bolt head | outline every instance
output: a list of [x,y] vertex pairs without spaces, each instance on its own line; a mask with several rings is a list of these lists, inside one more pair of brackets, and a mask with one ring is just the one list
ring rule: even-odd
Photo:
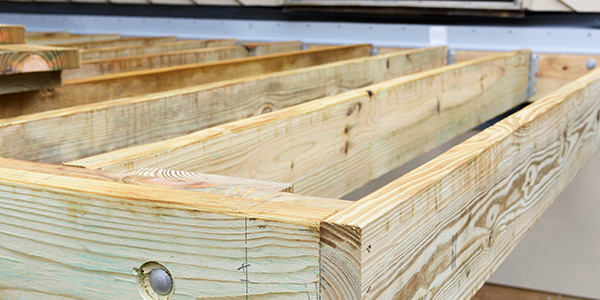
[[173,286],[173,282],[171,276],[164,270],[160,268],[155,268],[157,269],[152,270],[149,276],[150,285],[155,292],[159,295],[163,296],[168,295],[171,291]]
[[586,68],[590,70],[594,69],[596,67],[597,63],[595,59],[591,58],[586,61]]

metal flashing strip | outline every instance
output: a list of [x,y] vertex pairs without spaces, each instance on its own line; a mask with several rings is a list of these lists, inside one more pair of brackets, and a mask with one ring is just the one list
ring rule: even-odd
[[527,48],[542,53],[600,54],[600,29],[578,28],[524,27],[490,26],[465,26],[459,25],[443,26],[396,24],[354,23],[284,21],[229,20],[209,19],[142,17],[94,16],[0,13],[0,23],[25,25],[29,31],[67,30],[82,34],[119,32],[125,35],[140,36],[176,35],[181,38],[224,38],[235,37],[243,41],[266,41],[301,40],[306,43],[323,44],[371,43],[378,47],[392,47],[413,48],[444,44],[454,49],[504,51]]

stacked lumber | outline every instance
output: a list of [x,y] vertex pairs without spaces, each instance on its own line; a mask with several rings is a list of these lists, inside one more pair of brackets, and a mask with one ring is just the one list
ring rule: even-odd
[[80,65],[78,49],[33,45],[25,44],[25,30],[23,26],[7,25],[0,24],[0,70],[2,70],[0,77],[0,94],[8,94],[29,91],[40,90],[60,86],[61,82],[61,70],[77,68]]
[[[459,53],[459,62],[447,65],[448,48],[386,49],[385,54],[371,55],[372,45],[320,46],[301,51],[302,42],[250,43],[238,47],[235,39],[182,41],[157,38],[142,45],[139,38],[95,36],[83,43],[83,36],[59,32],[32,34],[31,39],[69,43],[87,52],[116,57],[88,60],[58,89],[0,95],[0,215],[0,263],[3,270],[2,296],[8,298],[115,299],[470,299],[600,145],[600,70],[578,72],[558,82],[559,73],[540,70],[541,82],[548,73],[552,81],[538,100],[409,173],[355,202],[341,199],[344,195],[472,128],[527,102],[532,52]],[[177,66],[152,66],[162,58],[173,59],[173,45],[193,45],[191,51],[220,58],[207,63],[181,59]],[[224,51],[233,49],[245,55],[231,58]],[[154,48],[157,52],[138,54],[140,48]],[[556,61],[557,56],[548,54],[547,61]],[[164,285],[155,285],[158,275]]]

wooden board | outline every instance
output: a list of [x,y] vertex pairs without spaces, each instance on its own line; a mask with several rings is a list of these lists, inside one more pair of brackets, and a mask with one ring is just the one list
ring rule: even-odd
[[117,40],[121,38],[121,34],[92,34],[88,35],[79,35],[57,36],[46,37],[28,38],[27,40],[27,44],[40,45],[48,45],[59,46],[62,44],[66,44],[86,42],[102,41],[113,40]]
[[25,34],[25,38],[33,38],[31,39],[49,37],[68,36],[71,34],[67,31],[62,31],[42,32],[36,32],[26,31]]
[[136,269],[146,262],[157,261],[166,266],[173,276],[177,299],[215,298],[243,299],[250,298],[317,299],[319,292],[319,220],[347,205],[347,201],[316,198],[278,193],[252,199],[211,194],[160,186],[160,181],[151,186],[120,182],[120,177],[101,172],[87,175],[89,170],[68,168],[58,175],[50,166],[38,164],[34,170],[0,163],[0,216],[0,238],[3,242],[0,252],[2,267],[2,298],[52,299],[140,299],[136,281]]
[[97,102],[106,100],[171,90],[228,79],[232,79],[300,68],[360,57],[368,56],[372,45],[366,44],[359,45],[337,46],[322,49],[302,51],[210,63],[181,66],[100,76],[63,82],[63,86],[52,90],[0,96],[0,117],[4,118],[61,108]]
[[116,100],[8,119],[0,120],[0,157],[8,157],[41,162],[61,163],[126,147],[161,141],[212,126],[275,110],[408,74],[443,66],[446,60],[446,47],[412,50],[393,54],[359,58],[305,68],[226,81],[166,92]]
[[67,163],[76,166],[125,172],[146,167],[166,168],[231,176],[248,176],[258,179],[293,183],[297,193],[327,197],[340,197],[432,148],[525,101],[530,51],[502,54],[440,68],[395,79],[266,114],[218,126],[166,141],[119,150]]
[[282,42],[260,43],[259,42],[249,43],[245,43],[243,44],[248,50],[251,56],[258,56],[263,55],[274,54],[278,53],[302,50],[303,43],[300,41],[284,41]]
[[82,60],[90,60],[107,59],[131,56],[152,54],[201,48],[232,46],[236,44],[237,40],[235,39],[215,39],[211,40],[183,40],[165,43],[160,43],[149,45],[126,46],[116,47],[98,48],[82,50]]
[[44,72],[22,73],[21,74],[3,75],[0,76],[0,95],[18,93],[30,91],[36,91],[44,89],[59,87],[61,83],[61,71],[46,71]]
[[12,25],[0,24],[0,44],[25,44],[25,30],[24,26],[16,25]]
[[[280,192],[293,193],[293,185],[289,183],[279,183],[253,179],[239,178],[209,174],[205,174],[173,170],[150,168],[145,168],[135,171],[129,174],[147,177],[173,180],[177,182],[185,182],[181,186],[187,189],[190,187],[187,183],[193,184],[192,186],[208,186],[212,188],[216,186],[232,188],[236,191],[242,189],[244,193],[248,193],[248,189],[253,189],[266,192],[275,193]],[[248,196],[243,194],[238,194],[239,197]],[[211,193],[224,194],[220,192],[218,193],[211,190]]]
[[173,36],[165,36],[163,37],[155,37],[149,38],[137,37],[133,37],[121,38],[116,40],[85,42],[76,43],[62,44],[61,47],[76,47],[80,49],[107,48],[106,47],[132,46],[141,45],[145,45],[158,43],[173,42],[177,40],[177,37]]
[[22,44],[20,45],[0,45],[0,69],[2,73],[0,76],[5,75],[36,72],[53,71],[76,68],[79,67],[80,62],[78,49],[72,48],[63,48],[43,46]]
[[63,72],[63,79],[67,80],[91,77],[112,74],[162,68],[183,65],[217,61],[230,59],[243,58],[249,56],[248,52],[244,47],[238,46],[227,46],[225,47],[203,48],[190,50],[133,56],[110,59],[92,60],[87,60],[82,63],[80,68]]
[[[327,219],[331,229],[322,234],[323,281],[322,286],[324,298],[333,298],[337,295],[350,295],[349,299],[412,299],[426,296],[432,299],[469,299],[503,260],[556,197],[569,183],[600,144],[600,70],[595,70],[483,131],[431,161],[358,201]],[[353,242],[336,248],[340,239]]]

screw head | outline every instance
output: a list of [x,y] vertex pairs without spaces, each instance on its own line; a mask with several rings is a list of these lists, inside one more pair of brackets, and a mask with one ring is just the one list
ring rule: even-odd
[[163,296],[168,295],[171,291],[173,286],[173,282],[171,277],[166,271],[161,268],[157,268],[152,270],[149,276],[150,285],[155,292],[159,295]]
[[590,70],[594,69],[596,67],[597,63],[595,59],[591,58],[586,61],[586,68]]

